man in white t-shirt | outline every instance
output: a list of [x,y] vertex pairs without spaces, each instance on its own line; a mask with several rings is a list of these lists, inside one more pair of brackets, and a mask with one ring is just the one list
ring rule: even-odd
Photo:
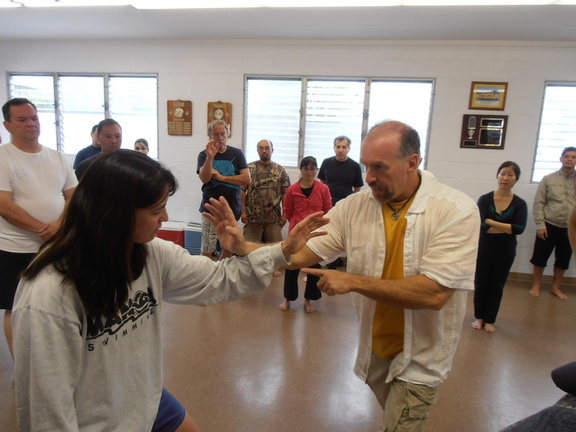
[[11,133],[12,141],[0,147],[0,309],[5,309],[4,326],[7,341],[12,354],[11,310],[20,272],[24,270],[38,251],[41,244],[51,238],[59,230],[61,217],[67,201],[73,194],[77,181],[71,166],[64,154],[41,145],[38,140],[40,133],[40,125],[36,106],[26,98],[13,98],[2,107],[5,128]]

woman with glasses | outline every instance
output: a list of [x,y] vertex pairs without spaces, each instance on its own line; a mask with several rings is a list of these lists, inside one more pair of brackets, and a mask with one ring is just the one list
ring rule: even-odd
[[[318,168],[316,159],[310,155],[303,158],[300,164],[300,180],[288,188],[284,202],[284,216],[289,222],[289,233],[293,227],[310,214],[322,211],[326,214],[332,208],[332,200],[328,186],[316,179]],[[286,270],[284,284],[284,295],[285,299],[279,306],[279,310],[286,311],[290,306],[290,302],[298,299],[298,280],[299,270]],[[306,280],[305,299],[305,311],[314,313],[315,309],[309,301],[321,298],[321,292],[317,286],[318,277],[309,275]],[[321,268],[317,264],[314,268]]]

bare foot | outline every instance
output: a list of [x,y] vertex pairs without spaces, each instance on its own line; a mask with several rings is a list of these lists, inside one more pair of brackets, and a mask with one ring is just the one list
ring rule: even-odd
[[555,296],[561,300],[567,300],[568,298],[565,294],[558,289],[552,289],[551,294]]
[[277,270],[273,272],[273,277],[280,277],[282,274],[282,272],[281,272]]
[[471,323],[471,327],[475,329],[480,330],[482,329],[483,325],[484,324],[482,319],[478,319]]
[[491,333],[495,332],[496,329],[495,328],[492,324],[486,323],[484,325],[484,330],[489,333]]
[[311,305],[310,300],[306,299],[305,298],[305,302],[304,307],[306,312],[310,313],[315,311],[316,309]]
[[538,297],[539,295],[539,289],[532,288],[529,292],[530,295],[534,297]]
[[285,311],[289,309],[290,305],[290,301],[286,299],[277,307],[282,311]]

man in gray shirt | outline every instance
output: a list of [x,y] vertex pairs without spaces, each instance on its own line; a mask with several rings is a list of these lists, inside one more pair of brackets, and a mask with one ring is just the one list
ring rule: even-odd
[[574,175],[576,162],[576,147],[567,147],[562,152],[560,160],[562,167],[557,171],[543,177],[538,187],[533,204],[533,214],[537,229],[537,233],[532,257],[530,261],[534,267],[533,285],[529,293],[535,297],[539,296],[544,269],[551,254],[555,249],[555,257],[553,279],[551,293],[563,301],[568,297],[559,289],[565,271],[568,267],[572,252],[569,241],[568,232],[568,218],[576,203],[575,194],[576,179]]

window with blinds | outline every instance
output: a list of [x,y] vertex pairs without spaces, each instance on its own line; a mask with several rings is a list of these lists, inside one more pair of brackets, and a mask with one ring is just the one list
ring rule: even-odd
[[256,150],[258,142],[263,139],[267,139],[273,142],[274,150],[273,159],[286,166],[296,166],[298,162],[298,148],[300,128],[300,112],[302,88],[302,81],[298,79],[277,79],[255,78],[246,80],[245,103],[245,153],[247,161],[250,162],[258,159],[258,155]]
[[538,182],[546,175],[560,169],[560,164],[559,160],[563,149],[570,146],[576,146],[576,83],[556,83],[550,82],[546,85],[534,164],[532,175],[532,182]]
[[119,122],[123,131],[123,148],[133,148],[134,140],[145,137],[150,144],[150,157],[158,158],[157,139],[158,135],[157,104],[157,77],[153,75],[119,75],[103,74],[75,75],[54,73],[48,74],[14,74],[9,75],[10,98],[19,97],[27,98],[37,106],[40,119],[41,131],[40,142],[44,145],[73,155],[91,143],[90,133],[93,126],[105,118],[113,118]]
[[304,156],[312,156],[316,157],[319,167],[325,158],[334,156],[333,143],[335,137],[343,135],[351,139],[352,143],[350,150],[349,157],[357,161],[360,157],[360,145],[362,130],[365,94],[365,81],[334,81],[308,80],[306,96],[305,147]]
[[359,162],[361,140],[372,125],[384,120],[400,120],[418,129],[422,143],[421,153],[424,158],[430,120],[433,89],[433,80],[395,80],[364,78],[337,79],[331,78],[288,77],[284,78],[247,76],[245,86],[245,106],[244,149],[248,161],[257,160],[256,143],[262,139],[270,139],[274,145],[273,160],[286,167],[297,167],[303,156],[314,156],[320,165],[325,158],[334,156],[333,145],[334,138],[341,135],[349,137],[352,142],[349,156]]
[[[104,78],[100,76],[58,76],[60,108],[59,112],[60,116],[61,151],[68,154],[75,154],[91,143],[90,133],[93,126],[104,118]],[[43,143],[44,133],[39,140]]]
[[[54,79],[53,75],[11,75],[9,81],[10,99],[18,97],[26,98],[35,104],[37,109],[38,115],[40,121],[41,139],[42,144],[53,149],[58,149],[56,129],[57,124],[56,115],[56,109],[54,85]],[[8,142],[7,138],[2,142]]]

